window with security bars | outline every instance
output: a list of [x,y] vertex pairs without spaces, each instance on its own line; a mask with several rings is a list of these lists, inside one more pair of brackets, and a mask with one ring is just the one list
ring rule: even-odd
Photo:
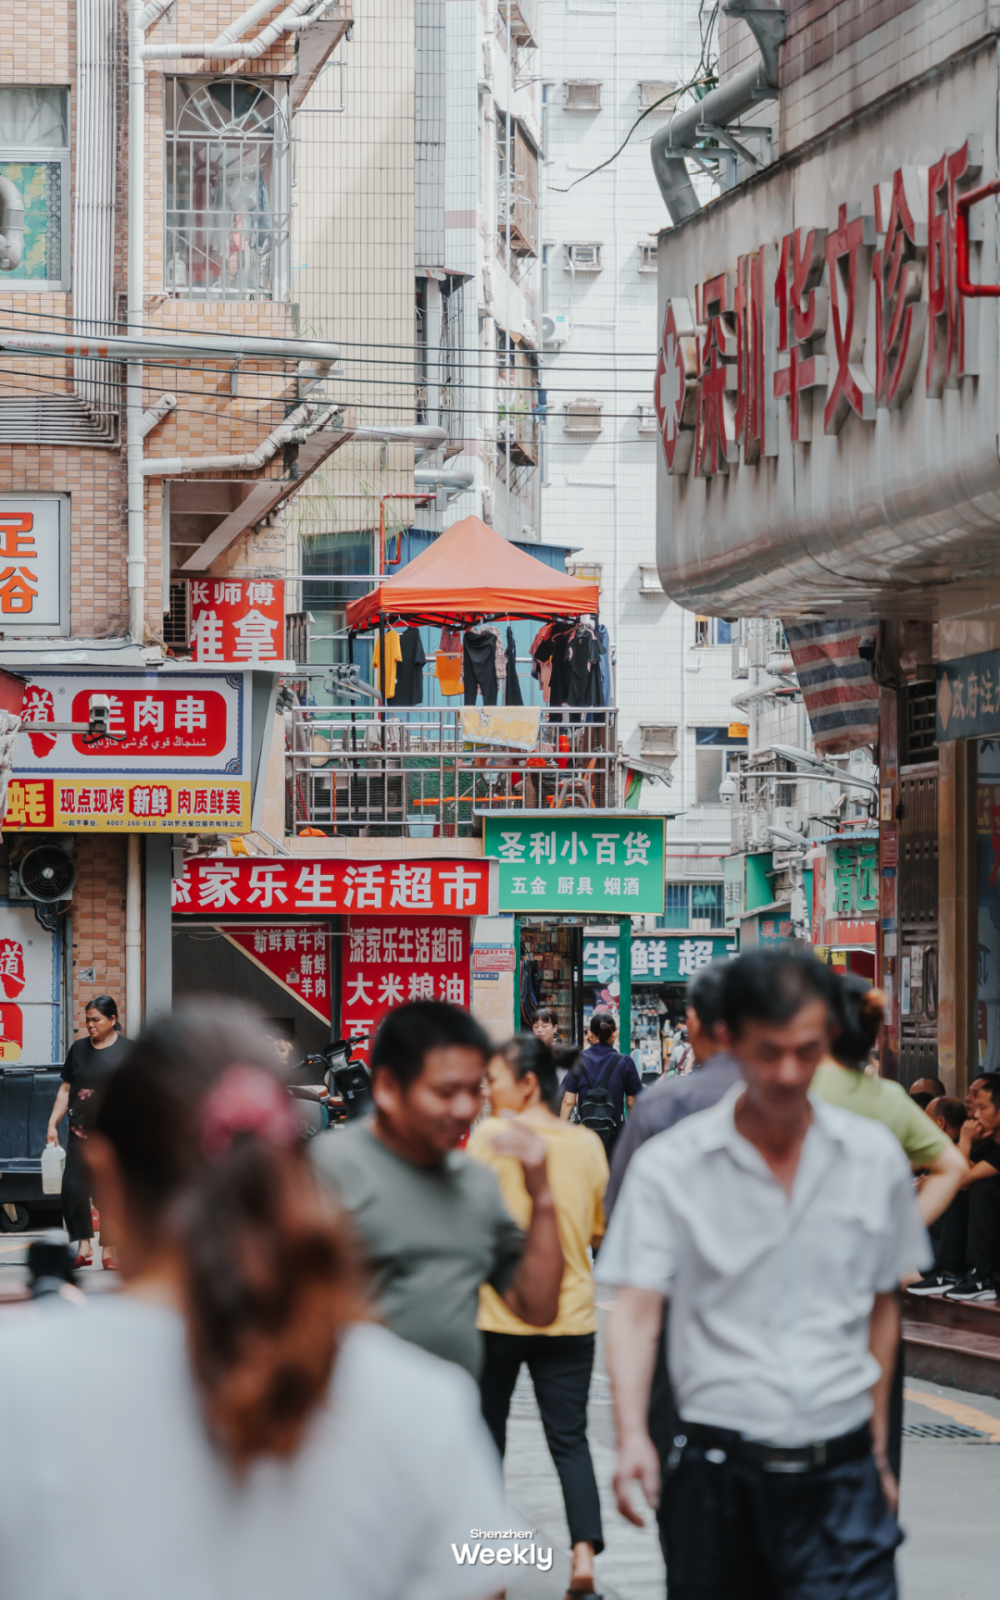
[[665,910],[663,916],[655,918],[657,928],[704,931],[724,928],[724,884],[692,884],[667,882],[665,886]]
[[186,582],[170,583],[170,610],[164,615],[163,626],[163,637],[165,645],[172,648],[187,648],[189,644],[189,618],[188,605],[189,587]]
[[932,680],[909,683],[904,687],[901,723],[900,758],[902,765],[936,761],[938,757],[936,741],[936,683]]
[[196,80],[168,76],[165,80],[166,199],[165,282],[177,298],[220,300],[283,300],[289,294],[289,141],[286,85],[279,80]]

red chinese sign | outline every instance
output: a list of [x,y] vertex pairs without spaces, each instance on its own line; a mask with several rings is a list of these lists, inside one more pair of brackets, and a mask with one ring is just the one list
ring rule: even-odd
[[418,862],[283,859],[212,858],[186,863],[184,877],[173,882],[173,910],[181,915],[206,912],[259,914],[336,913],[442,914],[465,917],[487,915],[490,908],[490,866],[487,860]]
[[34,531],[35,514],[27,512],[0,512],[0,614],[23,618],[31,614],[38,591],[38,566],[39,556]]
[[[109,732],[119,738],[84,743],[83,736],[73,735],[74,748],[81,753],[114,751],[122,756],[175,755],[180,759],[190,755],[204,757],[217,755],[225,746],[227,737],[227,706],[222,694],[214,691],[164,690],[154,692],[125,690],[110,696]],[[86,722],[89,716],[89,693],[85,691],[75,696],[72,702],[71,720]]]
[[463,1007],[469,1004],[469,924],[467,919],[430,917],[401,921],[388,918],[353,918],[344,940],[341,959],[341,1014],[344,1037],[368,1035],[368,1044],[355,1052],[367,1062],[372,1037],[384,1015],[395,1006],[422,999],[438,999]]
[[310,1010],[328,1023],[331,1019],[331,971],[329,943],[330,935],[326,927],[257,925],[221,930],[228,939]]
[[248,666],[284,658],[284,582],[278,579],[227,579],[191,580],[191,645],[194,659],[200,662],[232,662]]
[[[835,228],[799,228],[738,259],[736,274],[718,273],[694,289],[698,323],[691,324],[689,299],[668,300],[654,390],[667,471],[687,475],[693,459],[696,473],[709,478],[726,475],[737,462],[752,466],[778,451],[773,406],[787,400],[792,443],[807,444],[821,412],[824,433],[838,434],[850,415],[873,424],[878,408],[898,409],[912,390],[926,346],[926,393],[934,398],[974,371],[974,355],[966,351],[963,303],[957,289],[954,241],[957,198],[979,177],[982,161],[969,140],[928,168],[900,167],[888,182],[875,185],[871,207],[859,202],[840,204]],[[874,386],[865,372],[869,293],[874,286],[875,306]]]

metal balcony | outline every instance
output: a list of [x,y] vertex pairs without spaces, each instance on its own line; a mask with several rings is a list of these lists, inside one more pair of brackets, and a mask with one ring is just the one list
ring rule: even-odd
[[468,837],[480,833],[482,816],[498,811],[563,809],[614,810],[617,804],[617,708],[542,709],[537,744],[530,750],[467,741],[463,736],[462,708],[432,707],[401,711],[377,707],[352,710],[341,706],[293,708],[286,713],[286,828],[293,835],[310,826],[329,834],[434,837]]

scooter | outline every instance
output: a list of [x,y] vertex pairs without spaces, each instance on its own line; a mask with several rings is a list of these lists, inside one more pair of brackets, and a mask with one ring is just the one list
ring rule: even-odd
[[324,1051],[307,1056],[295,1070],[310,1081],[289,1085],[289,1092],[296,1101],[303,1138],[309,1138],[331,1126],[341,1125],[365,1115],[371,1105],[371,1079],[365,1064],[350,1057],[353,1048],[366,1042],[367,1036],[335,1040]]

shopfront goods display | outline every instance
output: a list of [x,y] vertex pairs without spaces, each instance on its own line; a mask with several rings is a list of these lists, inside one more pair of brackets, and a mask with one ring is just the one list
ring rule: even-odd
[[563,1043],[582,1043],[580,1016],[582,948],[583,938],[582,928],[542,922],[520,924],[521,1026],[529,1029],[533,1024],[540,1008],[547,1007],[558,1017],[559,1037]]
[[363,1037],[366,1042],[356,1047],[353,1054],[368,1064],[372,1039],[380,1022],[391,1008],[413,1001],[435,999],[466,1008],[470,1001],[470,927],[469,918],[443,917],[351,917],[341,937],[341,1026],[344,1037]]
[[[630,1013],[632,1054],[641,1073],[661,1073],[665,1054],[669,1050],[677,1027],[684,1021],[686,988],[691,978],[712,961],[735,957],[738,947],[733,935],[656,934],[648,936],[633,936],[631,943],[631,994]],[[618,939],[604,936],[588,937],[583,938],[583,1022],[585,1027],[595,1010],[616,1010],[620,986],[620,945]]]

